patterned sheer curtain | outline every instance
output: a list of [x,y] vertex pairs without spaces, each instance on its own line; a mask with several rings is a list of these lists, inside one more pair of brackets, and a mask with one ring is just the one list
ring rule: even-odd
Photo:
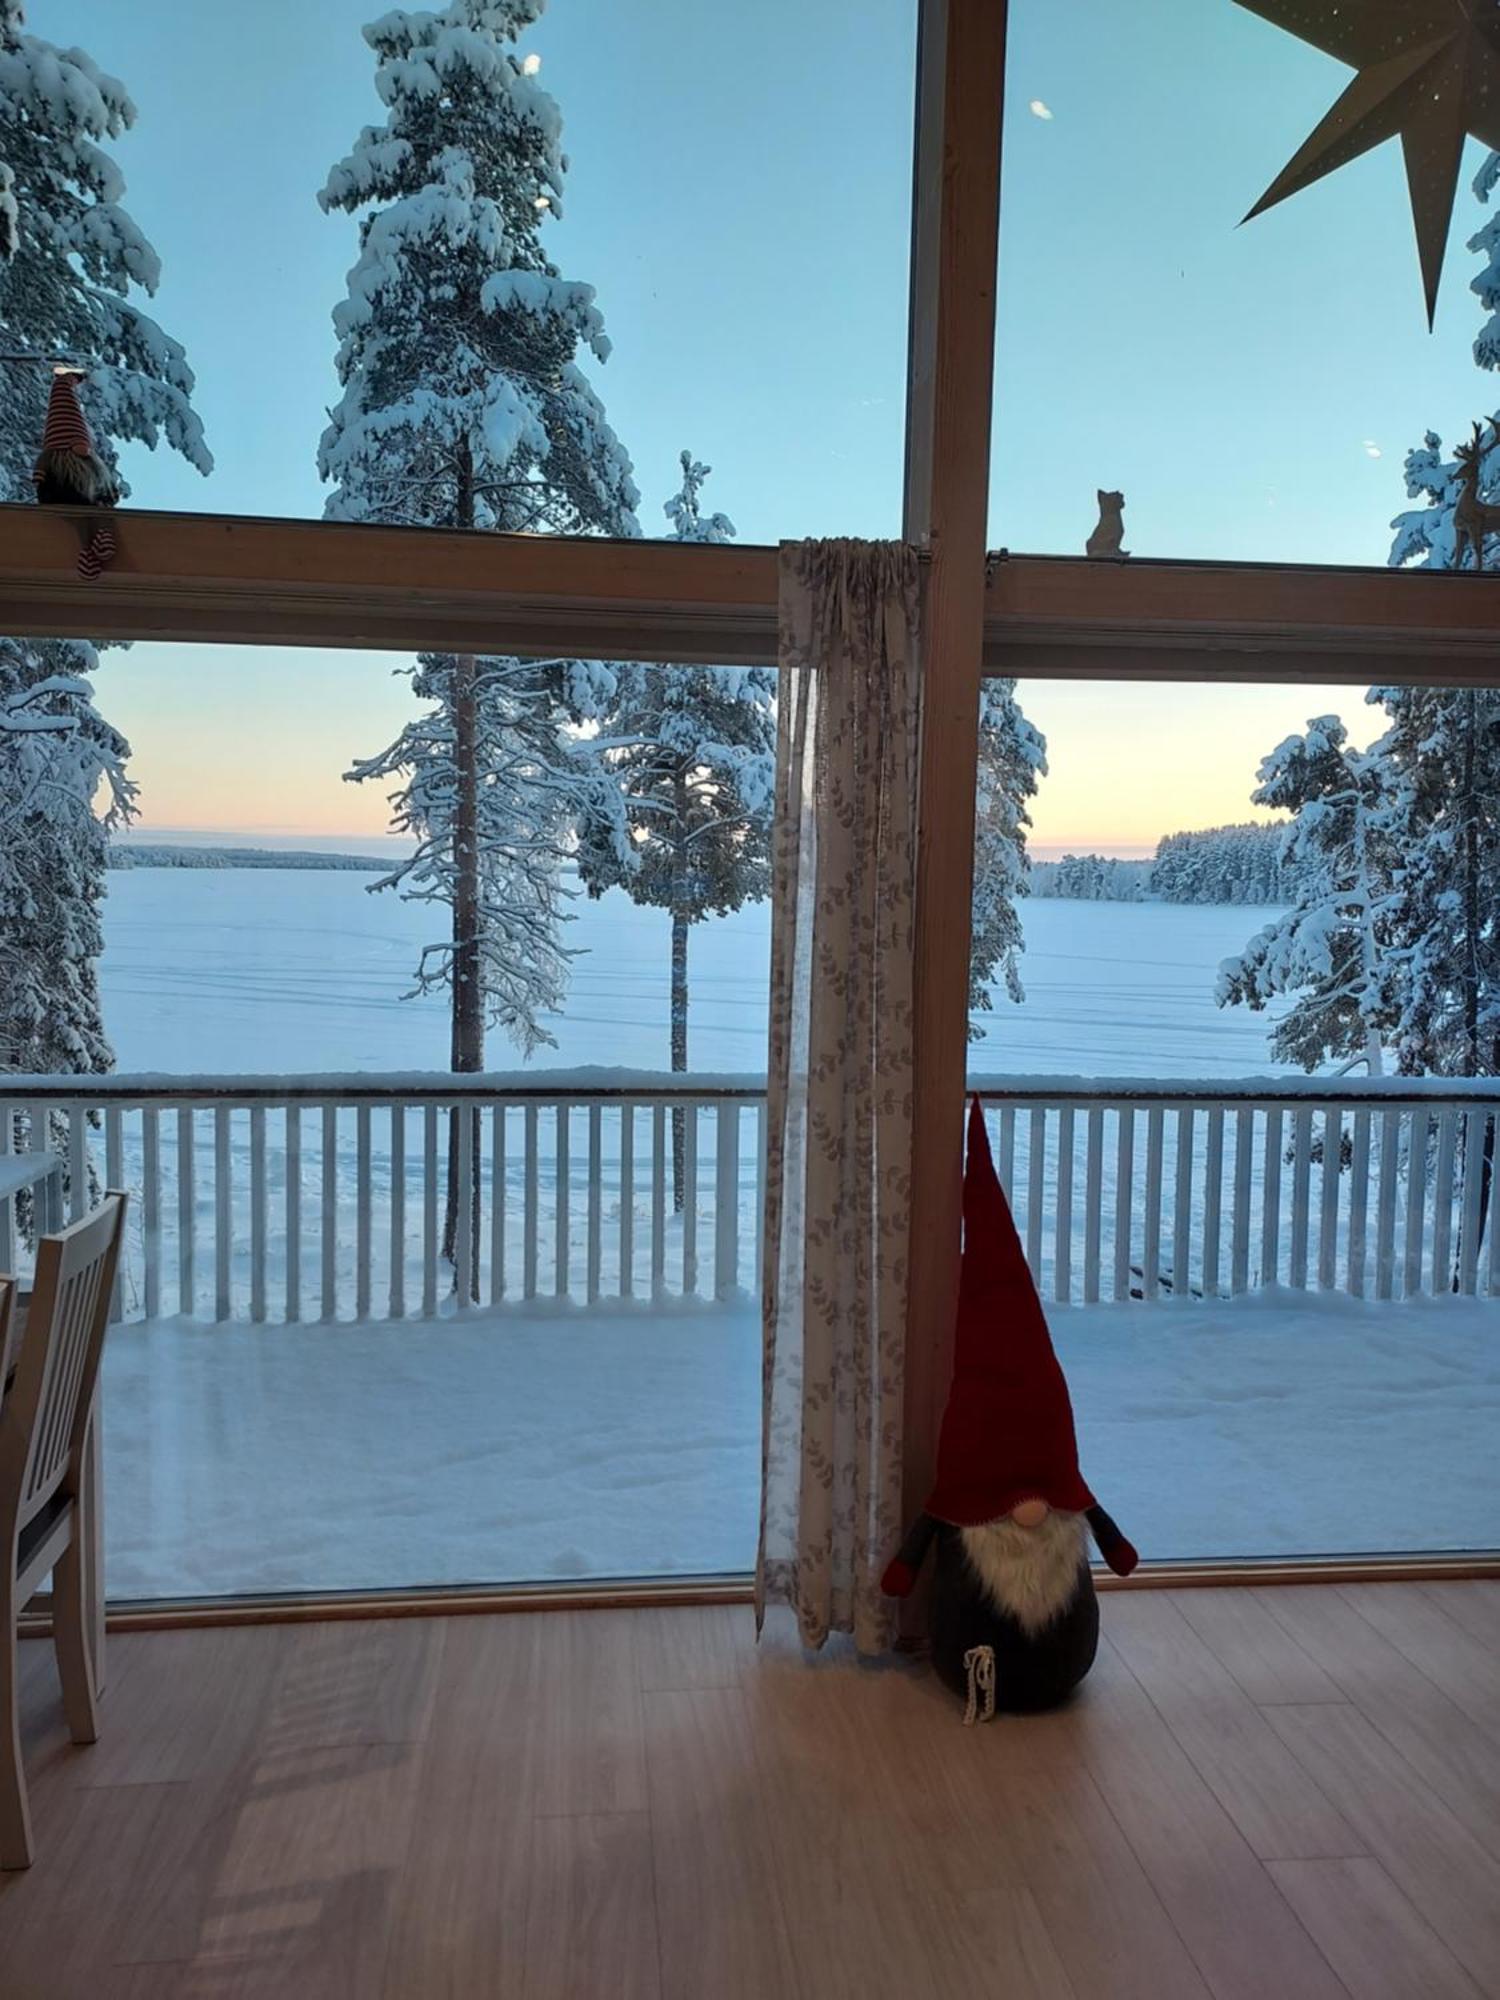
[[834,541],[784,545],[781,553],[778,793],[774,860],[764,1297],[764,1439],[757,1617],[776,1601],[793,1606],[804,1642],[819,1647],[831,1631],[851,1631],[861,1652],[883,1652],[895,1637],[893,1610],[878,1588],[883,1564],[900,1538],[902,1426],[912,1120],[912,986],[918,742],[917,557],[905,544]]

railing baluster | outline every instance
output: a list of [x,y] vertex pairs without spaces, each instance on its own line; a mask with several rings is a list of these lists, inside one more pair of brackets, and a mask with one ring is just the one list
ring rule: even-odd
[[231,1297],[232,1190],[230,1139],[230,1107],[220,1104],[214,1107],[215,1301],[215,1321],[224,1324],[232,1318]]
[[[763,1097],[756,1106],[757,1133],[756,1140],[757,1174],[756,1178],[754,1283],[757,1290],[761,1287],[765,1253],[764,1219],[766,1202],[767,1174],[768,1115],[766,1102]],[[1492,1235],[1500,1233],[1495,1231],[1492,1224]]]
[[1184,1106],[1178,1111],[1174,1202],[1172,1288],[1173,1296],[1186,1299],[1191,1295],[1192,1187],[1195,1146],[1195,1110],[1190,1106]]
[[369,1104],[361,1103],[356,1108],[356,1269],[355,1274],[356,1318],[361,1321],[369,1319],[372,1287],[373,1197],[371,1162],[371,1116]]
[[1489,1243],[1487,1283],[1487,1293],[1492,1298],[1500,1298],[1500,1215],[1497,1211],[1497,1199],[1500,1195],[1500,1178],[1496,1175],[1500,1166],[1500,1107],[1491,1111],[1491,1133],[1489,1145],[1488,1190],[1486,1225]]
[[90,1203],[90,1177],[86,1114],[80,1106],[71,1106],[67,1114],[68,1134],[68,1221],[77,1222],[87,1213]]
[[1102,1188],[1103,1110],[1100,1105],[1090,1105],[1086,1133],[1086,1168],[1084,1279],[1084,1301],[1095,1304],[1100,1298],[1100,1251]]
[[196,1197],[194,1167],[194,1114],[191,1108],[183,1106],[177,1112],[178,1229],[178,1310],[183,1316],[193,1317],[195,1302],[195,1213]]
[[1452,1290],[1452,1216],[1454,1191],[1457,1114],[1452,1108],[1446,1108],[1439,1114],[1437,1163],[1431,1236],[1432,1258],[1430,1289],[1434,1296],[1443,1296]]
[[507,1117],[505,1104],[496,1103],[491,1110],[491,1231],[489,1296],[492,1304],[499,1304],[505,1296],[507,1280],[507,1251],[506,1228],[507,1215],[506,1164]]
[[1133,1211],[1133,1110],[1128,1104],[1117,1107],[1117,1138],[1114,1237],[1114,1294],[1117,1301],[1129,1299],[1132,1270],[1131,1247]]
[[1042,1283],[1042,1262],[1044,1183],[1046,1160],[1046,1108],[1032,1108],[1029,1121],[1028,1146],[1028,1180],[1026,1226],[1027,1261],[1038,1288]]
[[[9,1273],[16,1271],[16,1229],[14,1217],[15,1196],[0,1197],[0,1270]],[[14,1128],[18,1107],[9,1102],[0,1102],[0,1162],[13,1156]]]
[[[106,1166],[105,1170],[106,1188],[111,1189],[125,1189],[125,1178],[123,1137],[123,1113],[119,1107],[110,1105],[104,1111]],[[129,1244],[117,1268],[112,1294],[111,1319],[118,1322],[123,1315],[124,1282]],[[0,1264],[0,1268],[9,1269],[8,1265]]]
[[423,1132],[423,1233],[422,1316],[430,1320],[436,1315],[441,1247],[438,1224],[439,1176],[439,1105],[429,1102],[424,1107]]
[[587,1300],[592,1305],[600,1298],[602,1257],[602,1117],[600,1104],[595,1100],[588,1107],[588,1197],[587,1220],[587,1271],[586,1278]]
[[256,1104],[250,1108],[250,1315],[252,1323],[264,1323],[266,1316],[267,1210],[266,1121],[265,1106]]
[[1376,1297],[1388,1301],[1393,1294],[1398,1176],[1403,1118],[1400,1108],[1390,1108],[1381,1117],[1380,1160],[1377,1201],[1376,1270]]
[[388,1314],[392,1320],[401,1320],[405,1314],[405,1206],[406,1184],[405,1139],[405,1106],[397,1101],[390,1106],[389,1147],[390,1194],[389,1199],[389,1271]]
[[689,1102],[683,1106],[684,1204],[682,1219],[683,1265],[683,1296],[698,1297],[697,1213],[698,1205],[698,1137],[699,1107],[696,1102]]
[[1414,1107],[1410,1116],[1407,1161],[1405,1226],[1402,1296],[1408,1298],[1418,1296],[1422,1289],[1423,1235],[1426,1200],[1429,1115],[1425,1107]]
[[659,1300],[665,1293],[667,1152],[666,1138],[667,1112],[666,1103],[658,1101],[652,1108],[651,1171],[651,1230],[650,1245],[651,1297]]
[[1372,1119],[1368,1109],[1355,1112],[1352,1129],[1352,1151],[1346,1277],[1346,1286],[1351,1295],[1364,1297],[1366,1285],[1367,1218],[1371,1154]]
[[337,1176],[338,1110],[336,1103],[326,1103],[322,1110],[320,1251],[321,1267],[321,1318],[332,1323],[337,1317],[337,1229],[338,1209]]
[[567,1298],[570,1290],[570,1248],[571,1226],[570,1179],[570,1107],[564,1102],[557,1106],[555,1136],[554,1269],[554,1294],[558,1299]]
[[1058,1110],[1058,1178],[1057,1182],[1054,1263],[1055,1298],[1061,1303],[1070,1302],[1072,1278],[1072,1190],[1075,1111],[1072,1104],[1064,1104]]
[[1462,1294],[1473,1296],[1477,1290],[1484,1142],[1488,1119],[1484,1110],[1474,1109],[1464,1113],[1462,1209],[1458,1261],[1458,1289]]
[[1208,1111],[1204,1176],[1203,1271],[1203,1293],[1206,1298],[1219,1296],[1222,1216],[1224,1112],[1222,1105],[1215,1104]]
[[1305,1290],[1307,1284],[1313,1112],[1309,1107],[1299,1106],[1293,1117],[1293,1152],[1290,1286]]
[[1000,1112],[1000,1130],[997,1172],[1008,1199],[1013,1199],[1014,1175],[1015,1112],[1013,1104],[1007,1102],[1002,1105]]
[[732,1299],[739,1287],[739,1157],[740,1137],[739,1104],[731,1100],[722,1100],[716,1105],[715,1218],[715,1296],[720,1302]]
[[289,1103],[286,1108],[285,1166],[286,1256],[286,1291],[285,1318],[288,1323],[299,1322],[301,1315],[301,1111],[297,1103]]
[[619,1241],[620,1271],[619,1294],[623,1300],[634,1297],[634,1107],[628,1100],[621,1104],[620,1151],[620,1222]]
[[538,1258],[538,1112],[534,1100],[525,1104],[523,1119],[524,1148],[523,1165],[523,1298],[529,1302],[537,1296]]
[[1143,1246],[1142,1251],[1142,1297],[1152,1301],[1160,1296],[1159,1276],[1162,1214],[1164,1115],[1161,1106],[1151,1106],[1147,1118],[1147,1155]]
[[1329,1106],[1324,1109],[1318,1267],[1318,1289],[1331,1289],[1336,1285],[1339,1211],[1342,1157],[1342,1116],[1337,1107]]
[[1249,1287],[1249,1263],[1252,1154],[1254,1130],[1254,1107],[1241,1104],[1235,1108],[1235,1148],[1231,1190],[1230,1287],[1231,1295],[1242,1295]]
[[453,1244],[453,1267],[456,1310],[460,1315],[471,1311],[474,1303],[474,1261],[475,1241],[473,1211],[476,1165],[474,1154],[476,1114],[473,1104],[468,1099],[460,1099],[451,1124],[456,1131],[456,1197]]
[[1259,1281],[1262,1286],[1275,1284],[1278,1279],[1280,1254],[1281,1200],[1281,1179],[1283,1136],[1283,1113],[1279,1107],[1271,1106],[1266,1108],[1263,1165],[1261,1261]]
[[144,1264],[144,1289],[143,1310],[148,1321],[160,1317],[161,1301],[161,1204],[160,1113],[153,1105],[142,1109],[143,1242]]

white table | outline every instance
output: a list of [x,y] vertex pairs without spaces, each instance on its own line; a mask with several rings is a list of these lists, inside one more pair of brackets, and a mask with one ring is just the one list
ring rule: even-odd
[[62,1227],[64,1219],[63,1177],[66,1163],[61,1155],[46,1149],[0,1156],[0,1201],[8,1200],[26,1188],[37,1188],[40,1206],[38,1216],[42,1233],[51,1233]]

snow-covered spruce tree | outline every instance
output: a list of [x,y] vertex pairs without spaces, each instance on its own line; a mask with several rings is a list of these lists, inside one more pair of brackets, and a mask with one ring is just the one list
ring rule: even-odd
[[[565,166],[558,109],[511,43],[541,15],[543,0],[454,0],[437,12],[390,13],[365,29],[386,114],[333,169],[319,198],[325,209],[360,213],[359,255],[334,318],[342,392],[318,452],[330,518],[504,531],[637,534],[630,462],[576,360],[581,345],[602,362],[609,350],[591,287],[563,279],[540,245],[543,222],[559,213]],[[454,1070],[483,1069],[487,1021],[503,1027],[524,1050],[546,1038],[540,1015],[560,1000],[565,966],[559,869],[571,821],[587,821],[611,799],[570,728],[608,695],[609,673],[570,662],[529,662],[464,654],[424,657],[413,671],[414,692],[431,707],[385,752],[355,764],[351,778],[398,777],[394,824],[419,836],[415,855],[386,880],[403,893],[449,907],[449,938],[425,953],[418,980],[450,989]],[[458,1118],[451,1127],[447,1245],[451,1256],[456,1230]]]
[[[579,855],[581,871],[592,895],[622,885],[636,903],[665,910],[671,925],[670,1062],[674,1073],[688,1069],[689,939],[692,926],[766,898],[770,887],[770,839],[775,777],[775,674],[761,669],[640,665],[619,670],[615,698],[602,722],[603,755],[621,791],[630,835],[626,854],[611,839],[583,841]],[[682,452],[682,487],[664,507],[680,541],[726,543],[736,532],[726,515],[701,511],[701,490],[711,468]],[[682,1111],[674,1110],[674,1200],[680,1210],[684,1197]]]
[[[100,72],[79,50],[61,50],[25,32],[18,0],[0,0],[0,152],[9,180],[3,207],[12,253],[0,263],[0,500],[34,500],[32,469],[41,440],[53,361],[64,357],[86,370],[83,398],[101,455],[112,463],[119,442],[168,443],[205,474],[212,464],[189,400],[194,381],[182,351],[132,299],[156,288],[159,260],[121,204],[123,181],[104,145],[127,130],[136,114],[123,85]],[[87,643],[8,636],[0,641],[0,1067],[32,1072],[104,1070],[113,1060],[101,1017],[96,973],[107,834],[130,811],[133,792],[124,770],[129,747],[94,707],[91,684],[99,656]]]
[[1218,1005],[1244,1004],[1261,1011],[1275,997],[1291,995],[1294,1003],[1271,1031],[1272,1056],[1311,1072],[1326,1061],[1364,1065],[1369,1075],[1382,1074],[1384,1041],[1395,1025],[1397,975],[1390,951],[1390,926],[1400,898],[1395,883],[1400,861],[1401,788],[1384,756],[1351,749],[1340,718],[1325,716],[1310,720],[1306,734],[1287,738],[1262,762],[1253,801],[1293,815],[1280,834],[1287,873],[1296,883],[1294,906],[1251,939],[1244,952],[1221,963],[1216,990]]
[[1031,823],[1027,805],[1047,771],[1045,738],[1027,719],[1015,697],[1015,679],[997,677],[984,680],[981,691],[969,994],[970,1040],[983,1039],[984,1031],[971,1016],[992,1009],[992,984],[1001,981],[1009,998],[1017,1003],[1025,997],[1018,966],[1025,942],[1016,902],[1028,892],[1027,832]]

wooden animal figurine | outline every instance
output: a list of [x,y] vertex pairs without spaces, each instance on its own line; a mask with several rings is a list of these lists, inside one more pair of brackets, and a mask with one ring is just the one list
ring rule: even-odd
[[1130,553],[1122,548],[1124,496],[1122,492],[1099,489],[1097,495],[1101,518],[1086,543],[1086,552],[1089,557],[1123,559]]
[[[1460,492],[1454,507],[1455,568],[1463,569],[1465,546],[1473,550],[1475,570],[1485,569],[1484,543],[1486,534],[1500,531],[1500,506],[1481,501],[1479,490],[1485,447],[1482,437],[1483,425],[1475,422],[1471,442],[1457,447],[1455,457],[1460,469]],[[1491,444],[1500,439],[1500,432],[1491,437]]]
[[1067,1698],[1092,1667],[1100,1617],[1086,1549],[1090,1529],[1107,1564],[1123,1577],[1137,1565],[1136,1551],[1096,1501],[1080,1474],[1069,1393],[991,1155],[979,1099],[972,1107],[964,1188],[964,1238],[953,1380],[941,1430],[936,1478],[931,1497],[881,1581],[887,1595],[907,1596],[932,1545],[938,1551],[928,1619],[931,1656],[937,1675],[966,1702],[965,1722],[984,1721],[996,1712],[1053,1708]]
[[[83,377],[83,371],[60,365],[54,369],[42,445],[32,473],[39,502],[44,505],[101,508],[115,507],[120,489],[112,471],[98,454],[75,387]],[[84,524],[82,531],[82,544],[77,564],[79,574],[94,581],[117,552],[113,530],[106,524]]]

